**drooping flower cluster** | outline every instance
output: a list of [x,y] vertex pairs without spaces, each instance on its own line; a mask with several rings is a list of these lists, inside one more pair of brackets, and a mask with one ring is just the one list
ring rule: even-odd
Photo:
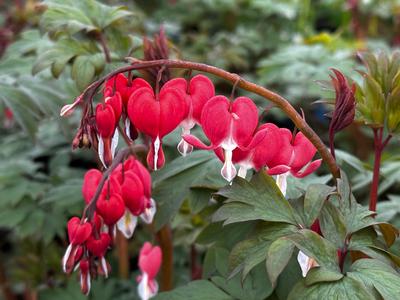
[[70,219],[67,226],[68,230],[69,244],[63,259],[63,271],[70,274],[76,268],[80,268],[82,292],[86,294],[90,291],[90,281],[93,276],[100,275],[108,276],[109,266],[104,256],[112,243],[117,227],[128,239],[132,236],[139,216],[146,223],[151,223],[156,210],[155,202],[151,197],[151,177],[146,168],[137,160],[133,158],[129,158],[114,169],[106,180],[99,194],[95,195],[103,175],[98,169],[92,169],[86,172],[82,188],[83,198],[88,206],[96,196],[96,208],[92,220],[75,217]]
[[[251,98],[239,97],[233,101],[221,95],[215,95],[215,89],[210,79],[203,75],[194,76],[189,82],[183,78],[177,78],[167,81],[159,91],[154,91],[150,84],[138,77],[130,83],[124,75],[120,74],[105,83],[105,106],[109,106],[109,112],[118,103],[123,102],[123,112],[115,115],[123,116],[126,134],[133,139],[137,136],[137,131],[141,132],[150,138],[151,142],[147,158],[148,166],[154,170],[161,168],[165,162],[162,142],[162,138],[180,125],[183,139],[178,144],[178,151],[183,155],[189,154],[194,147],[215,151],[217,155],[224,163],[221,173],[226,180],[231,181],[237,173],[234,163],[239,165],[239,175],[245,176],[247,169],[254,168],[257,172],[266,166],[270,175],[291,174],[297,177],[303,177],[314,171],[320,164],[320,160],[309,163],[317,150],[301,132],[293,137],[290,131],[270,123],[264,124],[258,127],[258,110]],[[109,117],[107,126],[96,126],[100,128],[107,127],[106,134],[99,134],[104,140],[104,144],[112,150],[103,152],[99,146],[100,155],[115,151],[113,143],[105,140],[111,137],[111,132],[116,132],[113,118]],[[200,125],[210,141],[210,145],[205,144],[194,136],[190,135],[190,131],[196,124]],[[110,100],[119,98],[123,101]],[[131,135],[134,130],[135,134]]]
[[[146,162],[149,169],[157,170],[163,167],[165,160],[162,146],[164,137],[180,126],[182,131],[182,138],[177,147],[179,152],[184,156],[190,154],[194,147],[214,151],[223,164],[221,174],[229,183],[236,175],[245,178],[248,170],[263,171],[275,176],[281,191],[285,196],[288,176],[304,177],[316,170],[321,165],[321,160],[311,161],[317,151],[310,141],[301,133],[294,134],[287,129],[278,127],[271,123],[259,124],[258,109],[249,97],[239,97],[233,100],[221,95],[215,95],[215,88],[210,79],[203,75],[197,75],[189,80],[178,78],[165,81],[162,87],[158,89],[159,81],[155,89],[142,78],[131,79],[123,74],[118,74],[105,82],[102,100],[96,107],[94,112],[85,105],[79,136],[83,136],[86,132],[91,144],[97,150],[100,160],[106,169],[111,166],[118,142],[119,133],[124,135],[125,140],[130,144],[141,133],[149,146]],[[68,224],[69,245],[63,260],[64,271],[70,273],[75,267],[80,269],[82,292],[88,293],[90,286],[90,278],[98,274],[108,276],[109,267],[105,258],[105,253],[112,243],[117,228],[128,238],[132,236],[139,218],[147,223],[151,223],[156,210],[156,203],[151,197],[151,178],[147,169],[136,159],[130,158],[113,169],[108,178],[103,179],[103,173],[96,169],[89,170],[85,175],[82,191],[86,204],[95,203],[95,211],[93,215],[83,219],[73,217]],[[142,299],[148,299],[157,293],[158,287],[155,278],[161,263],[161,250],[146,242],[140,253],[139,264],[142,274],[139,278],[138,292]],[[196,124],[200,126],[210,143],[208,145],[189,133]],[[65,106],[62,110],[63,116],[68,114],[83,100],[81,95],[73,104]],[[97,191],[101,183],[102,189]]]

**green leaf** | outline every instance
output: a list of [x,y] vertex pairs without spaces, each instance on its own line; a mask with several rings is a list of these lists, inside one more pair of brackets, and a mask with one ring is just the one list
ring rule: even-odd
[[279,276],[277,284],[275,288],[275,291],[279,299],[287,299],[290,292],[295,284],[299,281],[303,279],[302,273],[299,264],[294,254],[290,259],[287,266]]
[[48,8],[41,18],[41,26],[51,32],[66,31],[72,34],[82,31],[88,32],[95,31],[99,32],[123,18],[124,18],[133,14],[121,6],[111,6],[92,0],[86,0],[77,2],[73,0],[49,0],[44,1]]
[[197,188],[191,188],[188,196],[189,200],[190,210],[191,208],[192,213],[198,213],[204,208],[208,205],[210,199],[213,192],[213,190]]
[[37,119],[39,119],[40,113],[36,107],[32,103],[30,99],[27,95],[16,88],[10,86],[0,85],[0,100],[4,101],[5,105],[11,109],[14,115],[15,119],[18,123],[28,135],[29,137],[33,139],[37,130]]
[[221,189],[217,194],[228,198],[223,205],[213,216],[213,221],[220,221],[225,220],[224,224],[254,220],[261,220],[275,222],[282,222],[297,225],[296,217],[294,216],[295,212],[282,194],[272,178],[263,172],[261,172],[252,177],[251,183],[241,178],[235,178],[232,185]]
[[337,249],[334,244],[320,236],[320,235],[310,230],[306,229],[302,229],[295,233],[286,237],[293,242],[300,250],[308,256],[314,258],[320,266],[324,267],[330,270],[340,272],[337,255]]
[[68,300],[72,299],[77,300],[83,300],[87,299],[87,297],[81,293],[78,283],[73,280],[69,280],[68,283],[67,287],[59,288],[52,288],[46,289],[40,292],[38,297],[42,300],[51,300],[55,299],[62,300]]
[[54,203],[61,207],[68,207],[80,203],[83,205],[83,200],[81,195],[82,183],[82,179],[70,179],[60,184],[62,185],[52,187],[44,196],[40,203],[45,204]]
[[293,253],[294,248],[294,244],[289,240],[285,238],[280,238],[271,244],[268,250],[266,264],[267,269],[269,278],[273,286],[275,286],[277,278],[281,273],[288,263]]
[[295,285],[293,289],[289,295],[288,300],[297,300],[326,299],[355,300],[372,300],[374,299],[369,293],[367,289],[358,281],[348,277],[344,277],[340,280],[331,282],[327,282],[319,283],[309,286],[305,285],[305,280],[302,280]]
[[352,271],[347,274],[350,278],[360,281],[368,287],[373,286],[381,295],[385,299],[389,300],[394,299],[398,299],[400,294],[400,274],[388,265],[382,262],[375,259],[360,259],[355,262],[351,267]]
[[92,81],[94,77],[95,73],[95,68],[90,59],[90,56],[78,56],[74,61],[71,72],[72,79],[74,79],[77,84],[77,87],[81,90],[85,89]]
[[159,208],[155,217],[155,225],[156,229],[160,228],[174,217],[183,202],[189,194],[191,185],[200,177],[205,176],[209,171],[211,167],[215,164],[216,160],[212,154],[205,151],[196,151],[189,156],[185,157],[179,157],[171,162],[159,171],[153,173],[153,197],[157,202]]
[[305,284],[309,286],[317,283],[324,282],[329,282],[336,281],[342,279],[344,275],[342,273],[333,271],[320,267],[314,267],[309,270],[305,279]]
[[333,192],[333,188],[322,184],[311,184],[308,188],[305,194],[304,199],[304,213],[306,217],[306,224],[305,224],[308,228],[312,225],[319,215],[322,208],[329,194]]
[[326,239],[335,244],[337,248],[342,248],[344,245],[347,233],[347,231],[344,218],[338,208],[328,201],[325,204],[322,210],[321,214],[319,218],[322,234]]
[[264,265],[260,264],[252,270],[242,283],[240,276],[238,275],[230,279],[225,278],[220,276],[212,276],[211,281],[235,299],[244,300],[257,300],[264,299],[272,293],[273,289],[266,279],[267,274]]
[[209,223],[198,236],[195,243],[204,244],[211,244],[216,243],[224,246],[228,248],[232,248],[234,244],[243,239],[250,231],[254,229],[254,223],[250,222],[244,223],[235,223],[223,226],[222,222]]
[[231,272],[230,277],[234,276],[238,272],[242,271],[242,281],[247,276],[251,269],[266,259],[269,247],[276,240],[280,238],[291,234],[297,230],[295,226],[283,223],[264,223],[250,238],[242,241],[235,245],[231,252],[229,259],[229,263]]
[[28,217],[30,213],[34,208],[32,205],[26,205],[25,203],[25,205],[15,208],[11,211],[9,210],[2,210],[0,213],[0,227],[11,229],[12,229],[16,226],[22,222]]
[[203,299],[212,300],[233,300],[234,298],[230,296],[210,282],[206,280],[197,280],[191,282],[184,286],[175,289],[169,292],[163,292],[159,294],[152,299],[157,300],[189,300],[187,299],[196,300],[205,300]]

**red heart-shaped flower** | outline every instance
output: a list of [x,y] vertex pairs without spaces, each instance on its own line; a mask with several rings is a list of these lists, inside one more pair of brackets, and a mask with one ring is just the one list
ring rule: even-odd
[[68,222],[67,224],[67,228],[69,240],[72,245],[78,245],[82,244],[88,239],[92,232],[92,226],[90,223],[86,222],[82,224],[80,218],[76,217],[72,217]]
[[90,169],[85,173],[83,181],[82,190],[83,197],[85,201],[86,204],[90,202],[94,195],[100,181],[101,181],[102,175],[102,174],[99,170],[95,169]]
[[109,247],[111,243],[111,239],[108,233],[101,233],[99,239],[94,238],[96,237],[90,236],[86,243],[87,248],[89,252],[90,252],[95,256],[101,258],[99,257],[104,257],[108,247]]
[[116,121],[113,108],[110,104],[105,104],[99,103],[96,107],[96,117],[95,115],[96,125],[97,131],[101,137],[105,138],[109,138],[114,134]]
[[131,170],[126,172],[124,182],[122,186],[122,195],[124,202],[126,206],[132,214],[138,216],[143,212],[145,203],[144,190],[142,182],[138,176]]
[[153,91],[147,88],[141,88],[133,93],[130,98],[128,104],[128,115],[131,121],[138,130],[150,136],[152,139],[161,138],[175,129],[183,119],[187,110],[187,104],[185,100],[185,95],[179,89],[166,88],[162,88],[157,100]]
[[134,92],[140,88],[145,87],[151,89],[151,85],[148,82],[141,78],[137,78],[132,81],[129,85],[128,78],[123,74],[121,73],[113,77],[106,82],[105,86],[105,90],[112,91],[118,91],[121,95],[122,100],[125,107],[126,107],[130,96]]
[[185,140],[195,146],[204,149],[214,149],[220,146],[225,149],[229,149],[233,150],[237,147],[245,149],[249,146],[258,123],[258,115],[257,108],[250,98],[244,97],[239,97],[232,103],[224,96],[215,96],[208,101],[204,106],[201,117],[201,124],[204,132],[211,142],[211,146],[207,146],[194,136],[184,136]]
[[215,89],[213,84],[211,80],[207,77],[203,75],[199,74],[199,75],[194,76],[191,80],[189,84],[189,93],[191,97],[192,109],[192,116],[195,121],[200,124],[201,120],[201,114],[204,107],[208,100],[215,96]]
[[96,204],[97,213],[102,217],[105,223],[109,226],[113,225],[118,222],[118,221],[123,215],[125,211],[125,206],[123,200],[119,194],[112,194],[108,199],[104,196],[100,196]]
[[161,249],[158,245],[153,247],[149,242],[145,242],[143,246],[140,251],[138,264],[141,271],[147,273],[149,280],[151,280],[155,278],[160,268],[162,260],[162,254]]
[[111,105],[111,106],[113,109],[115,120],[116,126],[118,123],[122,113],[123,105],[120,93],[118,92],[117,92],[113,95],[105,98],[104,102],[107,104]]
[[149,198],[151,197],[151,184],[152,186],[151,176],[149,172],[143,165],[141,162],[132,157],[127,160],[126,159],[124,166],[126,171],[127,170],[131,170],[138,176],[142,183],[145,196]]

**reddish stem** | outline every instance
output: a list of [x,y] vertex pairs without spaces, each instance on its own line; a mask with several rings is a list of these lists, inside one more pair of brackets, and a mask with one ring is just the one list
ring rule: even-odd
[[128,279],[129,277],[129,256],[128,243],[127,239],[123,236],[119,230],[117,230],[117,235],[116,244],[118,256],[118,263],[119,277],[122,279]]
[[161,270],[161,282],[160,291],[170,291],[173,287],[173,254],[172,231],[170,225],[166,225],[159,230],[156,235],[162,251],[163,256]]
[[379,181],[380,169],[382,153],[385,147],[391,139],[390,133],[383,142],[383,128],[373,128],[374,138],[374,149],[375,153],[373,173],[373,177],[371,186],[370,195],[369,210],[376,211],[376,207],[378,198],[378,193]]
[[332,174],[335,178],[339,178],[340,176],[339,168],[334,158],[328,149],[319,137],[290,103],[290,102],[283,97],[265,88],[248,81],[235,74],[226,71],[209,65],[187,61],[177,60],[170,60],[166,59],[150,61],[140,61],[130,58],[132,65],[127,66],[117,69],[90,85],[82,94],[84,101],[91,101],[101,84],[115,75],[133,70],[139,70],[163,66],[170,68],[177,68],[193,70],[209,73],[234,83],[238,81],[237,86],[251,92],[257,94],[270,101],[283,110],[296,126],[312,143],[317,149],[325,163],[327,164]]
[[195,244],[192,244],[190,248],[190,258],[191,276],[191,280],[196,280],[201,279],[202,270],[201,266],[199,266],[197,262],[198,256],[197,250],[196,249]]

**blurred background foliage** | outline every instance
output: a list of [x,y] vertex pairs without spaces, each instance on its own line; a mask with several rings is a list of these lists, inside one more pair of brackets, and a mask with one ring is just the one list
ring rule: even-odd
[[[82,176],[88,168],[97,166],[96,156],[88,150],[71,151],[71,143],[79,118],[78,113],[67,119],[60,119],[59,111],[63,104],[69,103],[92,81],[124,63],[127,56],[142,58],[142,36],[152,36],[163,25],[170,42],[171,56],[211,64],[242,75],[246,78],[280,93],[299,109],[303,109],[308,122],[327,141],[328,120],[324,115],[332,108],[328,105],[314,102],[320,100],[332,100],[334,94],[317,83],[329,79],[330,68],[335,67],[350,77],[362,79],[356,71],[363,68],[356,55],[358,51],[390,51],[400,44],[400,0],[283,0],[139,0],[133,1],[111,0],[96,1],[92,0],[15,0],[12,5],[7,1],[0,2],[0,110],[1,116],[0,143],[0,284],[4,297],[17,296],[22,299],[81,299],[76,277],[67,278],[61,273],[60,260],[66,245],[65,226],[67,219],[84,207],[81,192]],[[175,149],[180,134],[176,132],[166,138],[168,165],[154,176],[154,197],[160,206],[155,225],[158,229],[167,222],[172,220],[175,248],[175,285],[201,277],[200,263],[204,258],[203,278],[213,275],[215,284],[236,299],[259,299],[267,296],[271,289],[256,281],[260,276],[250,276],[239,291],[235,283],[228,287],[222,278],[226,272],[221,262],[234,241],[225,240],[210,248],[204,234],[195,242],[217,205],[209,205],[210,194],[225,184],[218,176],[219,162],[210,154],[198,152],[189,158],[179,158]],[[372,134],[367,128],[354,124],[337,136],[338,161],[351,180],[358,200],[366,204],[372,175]],[[114,271],[110,280],[95,283],[90,299],[134,299],[136,295],[135,270],[139,244],[151,238],[149,228],[140,227],[124,253],[118,246],[110,258]],[[380,219],[400,226],[400,159],[398,141],[394,139],[384,154],[378,209]],[[280,111],[254,96],[264,119],[292,129],[292,124]],[[288,193],[294,195],[305,190],[308,184],[315,182],[326,183],[330,178],[322,168],[319,173],[300,181],[292,179]],[[230,93],[231,85],[216,79],[217,91]],[[286,285],[282,280],[274,294],[278,299],[284,299]],[[131,264],[127,270],[120,265],[127,261]],[[254,275],[262,271],[255,268]]]

